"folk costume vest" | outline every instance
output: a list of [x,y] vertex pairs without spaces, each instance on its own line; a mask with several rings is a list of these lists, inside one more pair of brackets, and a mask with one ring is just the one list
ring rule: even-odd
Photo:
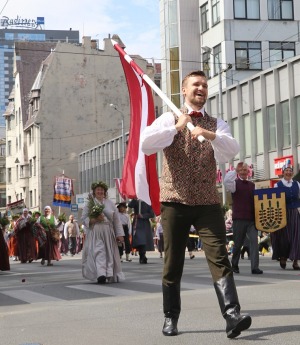
[[[189,130],[186,126],[184,129],[178,132],[175,136],[172,144],[164,149],[163,166],[161,181],[160,202],[175,202],[193,206],[198,205],[208,205],[219,204],[220,201],[216,187],[216,162],[214,156],[214,151],[210,142],[206,140],[201,143],[197,140],[193,139]],[[192,118],[192,122],[194,126],[198,125],[205,129],[214,132],[217,130],[217,119],[206,114],[202,117]],[[184,108],[180,110],[186,114],[188,109]],[[174,114],[175,122],[177,124],[177,118]]]
[[254,208],[254,196],[253,192],[255,189],[255,185],[253,182],[246,180],[242,180],[238,178],[234,181],[236,181],[236,191],[232,195],[232,212],[233,210],[232,216],[233,220],[243,220],[254,221],[255,217]]
[[300,206],[300,201],[298,196],[299,194],[299,187],[297,181],[292,181],[292,186],[290,187],[286,187],[281,180],[277,184],[278,187],[283,188],[283,189],[285,192],[286,201],[286,205],[287,209],[299,208]]

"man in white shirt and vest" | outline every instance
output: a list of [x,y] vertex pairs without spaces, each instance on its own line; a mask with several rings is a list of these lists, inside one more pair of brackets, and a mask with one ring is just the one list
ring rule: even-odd
[[[181,110],[182,114],[178,119],[172,112],[164,113],[143,131],[141,138],[142,151],[148,155],[164,150],[160,197],[161,205],[161,221],[164,231],[165,258],[162,283],[163,297],[163,307],[165,318],[162,333],[167,336],[173,336],[178,334],[177,324],[181,310],[180,285],[185,257],[185,250],[190,228],[193,224],[202,241],[203,247],[213,280],[222,315],[226,320],[226,332],[228,338],[234,338],[251,325],[251,316],[240,314],[240,307],[232,270],[226,248],[226,232],[224,219],[216,186],[216,160],[220,163],[224,163],[234,157],[239,152],[239,146],[236,140],[232,137],[229,127],[225,121],[209,116],[204,108],[208,93],[207,79],[203,71],[195,71],[188,74],[182,81],[182,92],[186,102]],[[186,126],[189,121],[195,126],[191,133]],[[206,140],[200,143],[197,139],[201,134]]]
[[74,256],[76,252],[77,238],[80,236],[78,222],[74,221],[74,216],[72,215],[69,216],[69,221],[65,223],[64,228],[64,235],[67,240],[68,240],[68,244],[69,250],[71,255]]

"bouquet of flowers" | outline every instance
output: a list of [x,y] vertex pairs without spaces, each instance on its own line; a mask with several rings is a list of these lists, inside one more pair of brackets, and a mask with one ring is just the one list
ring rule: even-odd
[[104,209],[104,205],[99,204],[95,202],[93,195],[90,193],[89,192],[88,199],[88,208],[89,218],[96,218],[101,214],[102,214]]
[[6,225],[10,224],[10,223],[9,219],[5,216],[4,216],[0,218],[0,226],[3,230],[6,226]]
[[66,223],[67,220],[66,215],[67,214],[63,213],[59,215],[58,216],[58,221],[61,222]]

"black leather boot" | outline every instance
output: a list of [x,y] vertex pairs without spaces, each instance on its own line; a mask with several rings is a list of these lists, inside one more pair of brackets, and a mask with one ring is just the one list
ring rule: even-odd
[[240,335],[242,331],[247,330],[250,326],[252,321],[250,316],[247,314],[240,314],[240,306],[233,276],[227,276],[223,277],[216,282],[214,284],[222,314],[226,321],[226,332],[228,338],[234,338]]
[[178,330],[177,325],[180,312],[181,308],[180,289],[180,284],[175,284],[170,286],[162,285],[163,293],[163,307],[165,318],[163,327],[162,332],[165,336],[175,336],[178,334]]

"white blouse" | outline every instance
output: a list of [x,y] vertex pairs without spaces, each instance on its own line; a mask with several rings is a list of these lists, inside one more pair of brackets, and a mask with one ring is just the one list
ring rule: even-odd
[[[150,155],[159,151],[172,144],[174,137],[177,133],[175,126],[175,119],[172,112],[166,112],[160,116],[149,126],[145,128],[141,135],[141,149],[146,155]],[[230,128],[226,122],[218,118],[217,123],[216,138],[210,142],[214,150],[215,159],[220,163],[224,163],[233,158],[239,151],[239,143],[231,136]]]

